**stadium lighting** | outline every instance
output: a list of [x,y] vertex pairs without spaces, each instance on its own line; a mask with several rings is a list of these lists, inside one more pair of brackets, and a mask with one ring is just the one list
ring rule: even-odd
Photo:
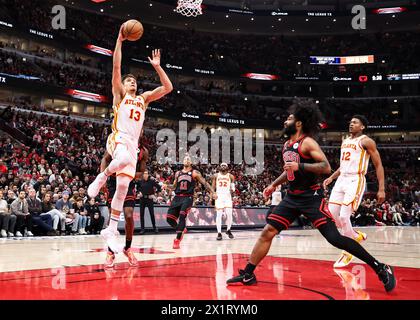
[[397,103],[399,101],[396,99],[394,99],[394,103]]

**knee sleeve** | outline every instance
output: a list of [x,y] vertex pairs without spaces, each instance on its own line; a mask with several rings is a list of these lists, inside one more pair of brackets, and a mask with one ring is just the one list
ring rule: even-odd
[[222,227],[222,220],[223,210],[217,210],[216,222],[217,230],[218,233],[221,233]]
[[226,208],[225,211],[226,211],[227,219],[226,223],[227,225],[227,229],[230,230],[232,226],[233,220],[233,209],[231,208]]

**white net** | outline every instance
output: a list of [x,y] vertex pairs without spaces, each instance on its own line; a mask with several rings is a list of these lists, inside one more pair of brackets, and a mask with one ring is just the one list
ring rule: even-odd
[[202,10],[201,5],[203,0],[178,0],[178,4],[176,9],[175,10],[176,12],[181,14],[187,17],[195,17],[202,14]]

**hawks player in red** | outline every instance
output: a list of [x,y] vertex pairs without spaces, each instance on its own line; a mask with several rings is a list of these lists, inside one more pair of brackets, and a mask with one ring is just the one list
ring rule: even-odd
[[228,280],[228,285],[237,283],[247,285],[255,284],[257,281],[254,272],[255,268],[269,252],[273,238],[282,231],[287,229],[296,218],[302,214],[309,219],[329,243],[336,247],[346,251],[362,260],[374,270],[383,284],[387,292],[393,290],[397,284],[393,268],[378,261],[372,256],[356,241],[340,234],[333,218],[327,207],[319,181],[320,175],[331,173],[331,167],[325,155],[314,138],[318,130],[322,117],[317,105],[311,101],[298,101],[292,106],[290,114],[284,124],[284,132],[289,138],[283,148],[284,172],[269,186],[264,191],[264,195],[267,199],[277,186],[287,181],[289,182],[289,189],[286,196],[267,218],[267,223],[255,245],[245,269],[239,271],[239,275]]

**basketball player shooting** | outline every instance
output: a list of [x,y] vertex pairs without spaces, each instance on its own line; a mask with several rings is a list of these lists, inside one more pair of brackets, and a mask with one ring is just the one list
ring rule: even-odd
[[287,229],[296,218],[302,214],[309,219],[327,241],[332,245],[346,251],[362,260],[374,270],[388,292],[394,289],[396,285],[396,280],[393,268],[378,261],[372,256],[356,241],[351,238],[341,235],[337,229],[335,222],[325,203],[322,189],[318,182],[319,176],[323,174],[328,174],[332,171],[329,162],[314,137],[319,129],[319,124],[322,120],[322,116],[316,104],[310,101],[298,101],[292,106],[290,114],[284,124],[284,132],[289,138],[283,148],[284,172],[270,185],[264,191],[264,195],[267,199],[277,186],[287,181],[289,182],[289,189],[286,196],[267,218],[267,223],[255,245],[245,269],[239,271],[239,275],[228,280],[227,285],[238,284],[251,285],[257,282],[254,272],[257,266],[268,253],[274,237],[282,231]]
[[234,176],[228,172],[228,167],[227,163],[222,163],[220,166],[220,171],[212,177],[212,186],[216,191],[217,197],[219,197],[215,201],[216,215],[217,213],[216,221],[217,231],[218,233],[217,240],[222,240],[222,218],[223,214],[226,214],[227,231],[226,233],[230,239],[233,239],[234,237],[231,231],[232,224],[233,220],[232,205],[232,200],[231,191],[234,192],[235,191]]
[[[334,179],[338,179],[330,195],[328,208],[333,215],[338,225],[341,229],[342,234],[359,242],[363,241],[367,239],[367,235],[359,231],[355,231],[352,226],[350,218],[357,211],[362,199],[366,184],[366,175],[370,157],[375,167],[379,187],[377,195],[377,199],[379,204],[383,203],[385,199],[384,174],[381,158],[374,141],[363,133],[368,124],[367,119],[361,115],[355,115],[351,120],[349,126],[350,137],[344,140],[341,147],[340,168],[324,181],[323,185],[325,190],[331,184]],[[352,260],[354,256],[344,251],[334,264],[334,268],[341,268],[347,266]]]
[[162,85],[152,91],[148,91],[138,96],[136,95],[137,91],[137,81],[134,75],[126,75],[122,77],[121,72],[122,50],[123,41],[127,39],[124,31],[125,25],[123,25],[120,30],[114,53],[113,62],[113,70],[112,85],[114,118],[112,126],[112,132],[109,136],[107,142],[107,152],[111,155],[113,159],[107,168],[96,177],[95,181],[88,187],[88,195],[91,197],[96,197],[100,190],[106,182],[109,176],[116,173],[117,179],[116,190],[111,205],[111,213],[110,222],[108,228],[102,230],[101,234],[107,242],[109,248],[116,254],[119,250],[116,239],[119,234],[117,227],[120,215],[123,210],[124,200],[127,194],[130,183],[136,175],[136,169],[139,138],[141,134],[145,117],[145,113],[149,103],[159,99],[168,94],[173,90],[172,84],[165,71],[160,67],[161,50],[153,50],[152,58],[149,57],[149,61],[158,74]]

